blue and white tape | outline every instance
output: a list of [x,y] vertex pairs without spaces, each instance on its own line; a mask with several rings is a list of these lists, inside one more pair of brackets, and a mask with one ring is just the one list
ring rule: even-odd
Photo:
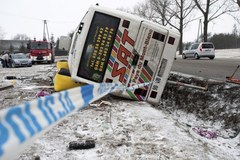
[[122,85],[118,84],[110,83],[100,83],[102,84],[87,85],[83,86],[60,92],[28,102],[18,106],[10,107],[4,110],[0,110],[0,159],[14,159],[19,153],[25,149],[25,147],[33,142],[33,140],[62,120],[68,115],[69,115],[75,111],[82,109],[92,102],[97,100],[110,93],[117,91],[128,90],[132,90],[149,85],[151,83],[145,83],[130,87],[126,87]]

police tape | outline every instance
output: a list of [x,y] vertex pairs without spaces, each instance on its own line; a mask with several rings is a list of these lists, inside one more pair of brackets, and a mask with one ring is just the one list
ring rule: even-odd
[[68,115],[84,108],[89,104],[97,100],[110,93],[117,91],[132,90],[149,85],[151,82],[149,83],[144,83],[129,87],[126,87],[122,85],[113,83],[105,83],[90,85],[86,85],[79,87],[60,92],[28,102],[24,103],[24,104],[8,108],[0,111],[0,159],[14,159],[22,151],[29,145],[39,136],[61,121]]

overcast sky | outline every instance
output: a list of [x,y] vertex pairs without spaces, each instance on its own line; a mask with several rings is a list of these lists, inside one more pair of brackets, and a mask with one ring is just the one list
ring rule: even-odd
[[[0,28],[4,35],[4,39],[12,39],[15,35],[20,33],[28,35],[32,40],[35,36],[38,39],[42,39],[43,31],[43,20],[46,19],[48,24],[49,33],[54,35],[55,39],[62,35],[66,35],[70,32],[75,29],[88,9],[90,5],[98,3],[102,6],[112,8],[133,8],[133,6],[139,2],[141,2],[144,0],[0,0]],[[234,22],[234,20],[230,17],[223,16],[209,25],[209,31],[215,33],[231,33]],[[184,41],[193,41],[197,38],[198,26],[199,21],[196,21],[191,24],[188,27],[184,32]]]

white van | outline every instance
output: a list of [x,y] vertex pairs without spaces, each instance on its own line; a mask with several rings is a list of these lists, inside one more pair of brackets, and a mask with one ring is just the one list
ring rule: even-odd
[[200,43],[195,43],[190,46],[188,50],[183,51],[182,57],[183,59],[190,58],[200,59],[202,57],[207,57],[211,59],[214,59],[215,57],[215,48],[213,43],[211,42],[202,42]]

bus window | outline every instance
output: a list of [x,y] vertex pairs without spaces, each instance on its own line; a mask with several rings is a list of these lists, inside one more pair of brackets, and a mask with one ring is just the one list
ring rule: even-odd
[[165,35],[162,34],[154,31],[152,38],[160,41],[164,42],[165,38]]
[[92,21],[88,34],[84,47],[80,63],[78,70],[77,76],[82,77],[89,80],[97,82],[102,82],[105,72],[114,41],[118,28],[120,22],[120,18],[118,18],[103,13],[97,12],[95,12]]

